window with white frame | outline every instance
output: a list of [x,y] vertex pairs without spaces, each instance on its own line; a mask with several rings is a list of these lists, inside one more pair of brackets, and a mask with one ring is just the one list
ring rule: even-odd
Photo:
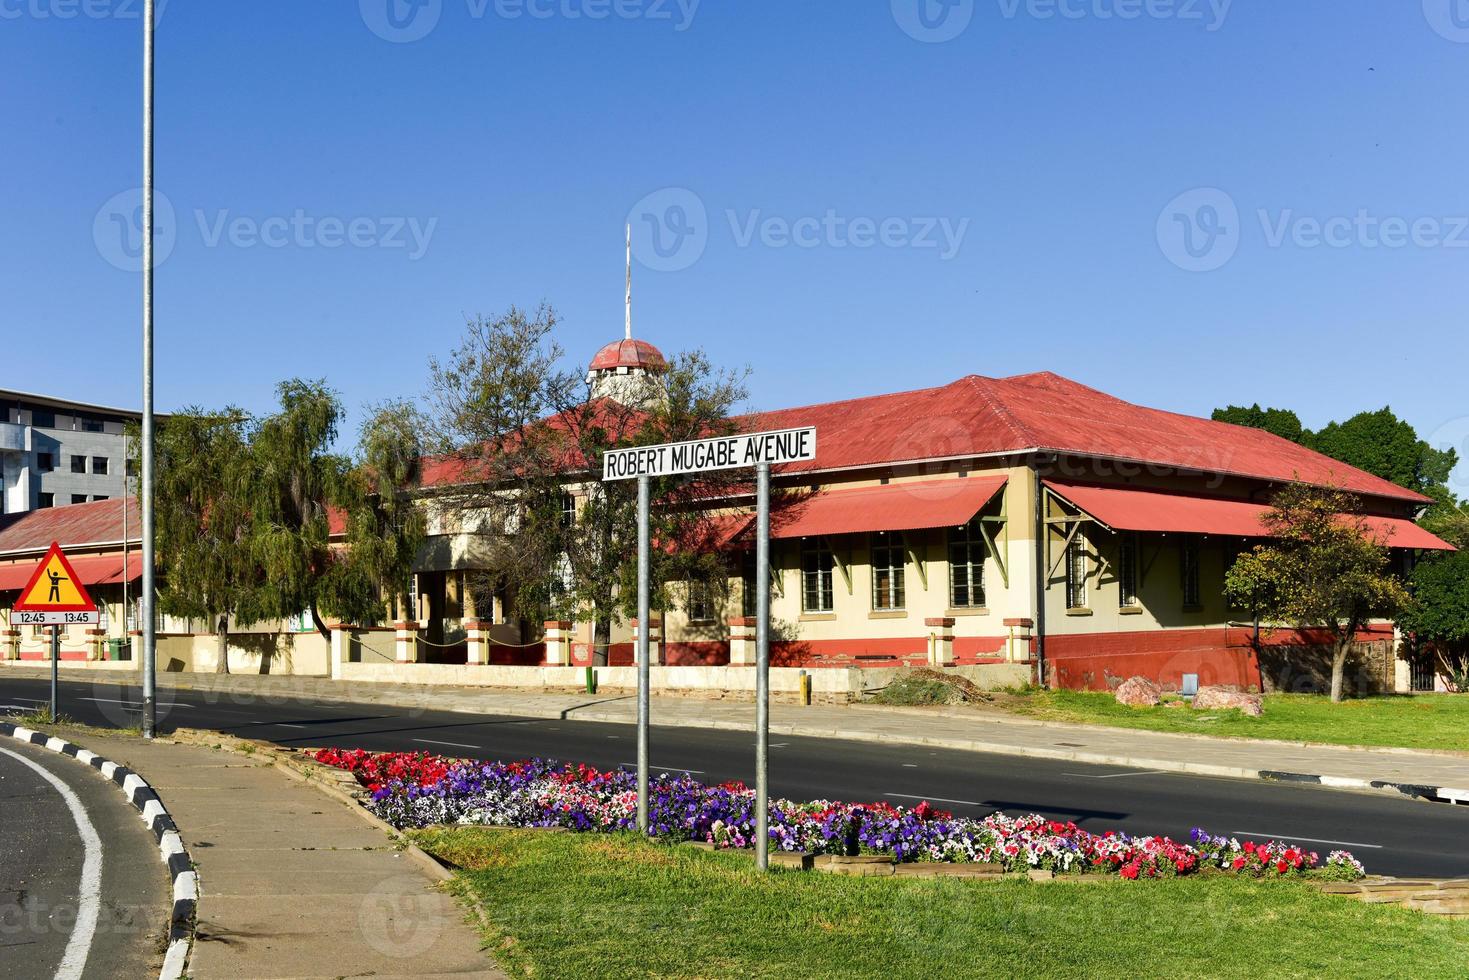
[[971,523],[963,527],[952,529],[949,534],[950,606],[955,609],[980,608],[986,606],[985,580],[985,564],[987,550],[980,524],[980,518],[976,517]]
[[1123,533],[1119,543],[1117,580],[1119,587],[1119,607],[1124,608],[1134,608],[1140,605],[1138,595],[1139,565],[1139,550],[1137,536],[1131,533]]
[[1182,541],[1180,563],[1183,598],[1183,606],[1188,607],[1197,607],[1201,605],[1200,560],[1200,547],[1197,537],[1185,537]]
[[1087,566],[1086,545],[1082,534],[1079,529],[1072,537],[1067,546],[1066,557],[1066,601],[1068,609],[1086,609],[1088,604],[1087,585]]
[[802,608],[805,613],[828,613],[834,611],[834,595],[833,574],[835,566],[835,557],[830,547],[822,539],[806,539],[802,544]]
[[871,543],[872,591],[872,606],[875,611],[905,609],[905,558],[902,534],[893,532],[881,532],[873,535]]

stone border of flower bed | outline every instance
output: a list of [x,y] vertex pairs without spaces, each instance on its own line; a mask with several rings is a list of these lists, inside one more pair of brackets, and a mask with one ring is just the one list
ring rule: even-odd
[[63,739],[7,722],[0,722],[0,734],[70,757],[98,771],[117,786],[155,836],[161,857],[170,875],[172,888],[172,904],[168,944],[159,980],[180,980],[184,975],[195,932],[199,891],[197,875],[174,821],[156,791],[138,774]]

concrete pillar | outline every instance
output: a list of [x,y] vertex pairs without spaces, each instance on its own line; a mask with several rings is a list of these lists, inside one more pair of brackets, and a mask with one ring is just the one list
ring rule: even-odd
[[473,666],[485,666],[489,664],[489,625],[476,619],[469,619],[464,624],[467,636],[467,664]]
[[[662,621],[650,619],[649,630],[649,665],[663,665],[663,652],[661,648],[662,638]],[[642,624],[636,619],[631,620],[633,628],[634,654],[634,664],[637,659],[636,655],[637,645],[641,636]]]
[[757,657],[756,644],[756,632],[758,621],[755,617],[732,617],[727,620],[729,630],[730,666],[755,666]]
[[1034,621],[1028,618],[1011,618],[1003,621],[1008,631],[1008,635],[1005,648],[1006,659],[1010,662],[1024,662],[1032,659],[1031,641],[1033,637]]
[[90,628],[85,631],[85,644],[86,660],[94,662],[106,660],[105,644],[106,640],[106,631],[99,628]]
[[545,633],[545,666],[571,666],[571,646],[574,624],[568,621],[546,621],[544,625]]
[[350,638],[345,626],[340,623],[329,624],[330,632],[330,664],[331,676],[333,680],[341,680],[343,671],[343,665],[346,661]]
[[931,640],[930,663],[937,667],[951,667],[957,664],[954,648],[954,629],[956,622],[955,618],[942,617],[925,619],[925,625],[930,631]]
[[0,660],[18,660],[21,631],[17,629],[5,629],[0,631]]
[[418,662],[418,648],[417,637],[419,626],[418,622],[408,621],[395,623],[395,662],[401,664],[409,664]]

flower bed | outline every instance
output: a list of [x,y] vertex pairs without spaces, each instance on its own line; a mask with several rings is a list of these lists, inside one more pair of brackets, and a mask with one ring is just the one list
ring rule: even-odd
[[[770,804],[770,846],[788,852],[891,855],[897,862],[979,862],[996,864],[1008,871],[1049,870],[1061,874],[1103,873],[1133,879],[1187,875],[1205,871],[1258,878],[1319,877],[1353,881],[1365,875],[1363,867],[1349,852],[1333,851],[1323,864],[1316,853],[1282,842],[1258,844],[1194,831],[1188,844],[1161,837],[1135,837],[1115,832],[1096,834],[1036,815],[1015,818],[997,813],[981,819],[960,818],[924,803],[910,809],[887,804],[776,800]],[[429,754],[380,754],[323,750],[314,754],[318,761],[351,771],[372,792],[371,810],[398,829],[442,824],[564,828],[584,832],[609,832],[635,829],[636,777],[631,773],[534,760],[509,763],[452,762]],[[722,848],[753,847],[754,793],[739,782],[709,786],[686,776],[650,782],[649,833],[662,840],[707,842]]]

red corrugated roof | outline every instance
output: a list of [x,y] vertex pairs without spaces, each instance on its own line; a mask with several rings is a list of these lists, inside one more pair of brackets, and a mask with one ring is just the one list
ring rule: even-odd
[[123,541],[124,507],[127,507],[127,536],[131,542],[141,541],[139,513],[136,500],[130,497],[42,509],[0,517],[0,554],[45,550],[54,541],[60,542],[64,548],[93,544],[119,544]]
[[[1261,518],[1270,510],[1267,505],[1251,501],[1210,497],[1142,488],[1106,487],[1046,480],[1046,486],[1085,513],[1112,529],[1125,531],[1191,533],[1241,537],[1262,537],[1267,535]],[[1397,548],[1453,551],[1453,547],[1413,522],[1403,518],[1370,515],[1363,517],[1368,529],[1381,544]]]
[[1405,501],[1428,502],[1421,495],[1263,431],[1135,405],[1048,372],[998,379],[970,376],[941,387],[768,412],[741,418],[741,426],[751,431],[813,425],[818,428],[818,458],[801,469],[838,469],[916,461],[1038,451],[1125,460],[1145,464],[1273,481],[1334,485],[1356,493]]
[[[87,586],[118,584],[124,580],[123,558],[115,555],[69,558],[73,570],[82,583]],[[0,591],[17,591],[25,588],[40,559],[34,562],[26,561],[0,567]],[[127,580],[137,581],[142,575],[141,555],[133,554],[128,557]]]
[[1008,483],[1005,476],[975,476],[823,491],[796,505],[772,527],[771,537],[779,539],[866,532],[903,531],[966,525]]

